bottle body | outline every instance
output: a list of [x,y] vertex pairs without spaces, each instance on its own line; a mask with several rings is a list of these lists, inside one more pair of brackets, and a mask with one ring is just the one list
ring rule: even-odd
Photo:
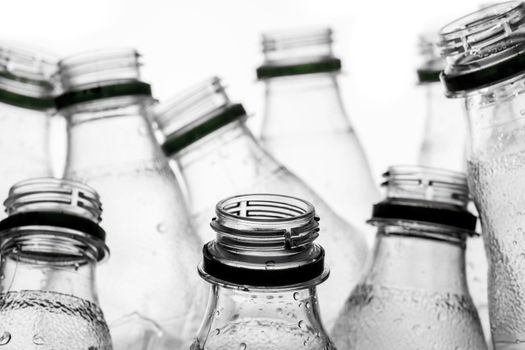
[[464,248],[456,243],[435,241],[430,239],[399,236],[379,230],[374,262],[368,274],[352,293],[348,300],[333,331],[333,339],[339,348],[364,350],[373,349],[487,349],[483,333],[476,309],[468,292],[465,276],[465,265]]
[[336,212],[348,221],[362,226],[367,219],[369,206],[379,199],[379,194],[374,182],[365,154],[353,127],[345,114],[339,92],[336,78],[337,72],[324,73],[274,78],[265,80],[266,87],[264,119],[261,134],[261,142],[276,159],[305,181],[315,192],[319,193]]
[[[205,241],[212,239],[213,233],[208,224],[206,218],[213,209],[212,201],[238,193],[252,192],[261,193],[279,193],[304,198],[314,205],[322,220],[322,233],[318,239],[325,249],[327,262],[330,267],[332,278],[319,287],[319,297],[323,306],[321,310],[323,321],[326,327],[330,328],[343,305],[346,297],[360,277],[368,256],[368,250],[363,233],[354,226],[350,225],[331,210],[325,202],[304,183],[272,158],[258,143],[242,121],[235,121],[223,127],[172,156],[173,160],[177,162],[188,189],[190,209],[199,232]],[[209,174],[213,174],[213,180],[209,181]]]
[[198,317],[203,307],[205,295],[194,292],[200,282],[196,273],[200,241],[195,235],[182,201],[182,195],[172,171],[153,137],[146,110],[150,98],[123,97],[122,105],[117,102],[115,108],[103,108],[101,112],[87,107],[68,114],[68,126],[69,148],[65,174],[67,178],[78,179],[96,188],[104,199],[105,212],[104,227],[113,234],[108,236],[109,244],[113,247],[112,262],[99,270],[101,303],[105,308],[117,349],[141,349],[150,344],[164,349],[189,342],[198,326]]

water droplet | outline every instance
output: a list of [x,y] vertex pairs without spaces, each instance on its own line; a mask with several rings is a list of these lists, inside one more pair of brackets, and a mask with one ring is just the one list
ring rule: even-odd
[[216,317],[219,317],[220,316],[220,312],[218,309],[216,312]]
[[157,231],[160,233],[162,233],[166,232],[166,228],[167,229],[165,224],[161,222],[157,226]]
[[294,300],[299,300],[300,296],[299,292],[294,292],[293,295]]
[[303,342],[303,346],[307,346],[308,344],[308,340],[306,340]]
[[44,341],[43,337],[37,334],[38,335],[34,335],[32,340],[35,345],[44,345]]
[[268,260],[270,261],[266,261],[265,266],[265,268],[266,270],[271,269],[275,266],[275,262],[272,260]]
[[75,271],[79,271],[78,270],[80,266],[77,262],[74,266]]
[[283,310],[283,309],[279,307],[276,309],[277,313],[282,314]]
[[215,335],[219,335],[220,333],[220,329],[216,328],[218,329],[215,329]]
[[421,327],[418,323],[416,326],[415,324],[412,328],[412,329],[416,334],[420,334],[421,332]]
[[305,302],[305,308],[309,309],[311,305],[310,306],[310,302],[306,301],[308,302]]
[[247,349],[247,345],[245,343],[241,343],[239,347],[239,350],[245,350]]
[[438,322],[439,321],[443,321],[447,320],[447,316],[446,313],[442,312],[439,312],[437,315]]
[[5,331],[0,336],[0,345],[4,345],[8,344],[11,339],[11,334],[9,332]]
[[4,274],[0,274],[0,280],[4,280],[5,279],[5,275]]
[[305,322],[302,320],[301,319],[298,323],[298,327],[302,329],[305,329],[306,327]]

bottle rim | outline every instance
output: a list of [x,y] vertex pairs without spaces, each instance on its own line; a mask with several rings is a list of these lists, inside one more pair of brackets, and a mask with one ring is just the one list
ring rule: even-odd
[[323,281],[328,277],[329,272],[324,263],[324,249],[313,242],[318,236],[319,226],[314,207],[308,202],[295,197],[273,194],[246,194],[227,198],[219,202],[216,207],[216,216],[210,225],[217,235],[217,239],[208,243],[203,247],[203,261],[199,268],[202,277],[215,283],[250,286],[254,288],[287,288],[300,285],[314,285]]

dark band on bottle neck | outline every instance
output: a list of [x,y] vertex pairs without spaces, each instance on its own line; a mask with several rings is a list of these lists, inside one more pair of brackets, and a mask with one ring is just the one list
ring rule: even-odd
[[418,80],[420,84],[431,83],[440,82],[440,77],[441,71],[428,69],[418,69],[417,72]]
[[24,108],[41,111],[51,109],[55,106],[53,99],[54,98],[34,97],[19,94],[9,91],[0,88],[0,102],[19,107]]
[[99,86],[87,89],[67,92],[55,98],[55,104],[57,109],[61,109],[67,107],[77,104],[101,99],[133,95],[140,95],[151,96],[151,86],[146,83],[138,81],[124,83],[104,86]]
[[447,91],[452,94],[459,92],[465,92],[484,87],[506,80],[525,73],[525,47],[521,47],[521,51],[505,60],[501,61],[497,63],[471,72],[449,75],[443,72],[441,75],[441,79]]
[[453,228],[469,232],[470,235],[476,235],[475,231],[477,219],[477,217],[465,210],[455,210],[442,208],[428,207],[405,204],[396,204],[389,201],[384,201],[374,205],[371,223],[386,220],[399,220],[420,222],[430,224],[436,224]]
[[260,80],[277,77],[301,75],[308,74],[340,71],[342,66],[340,58],[328,58],[321,61],[289,65],[264,65],[257,68],[257,78]]
[[164,153],[168,156],[175,154],[184,148],[207,135],[232,122],[246,116],[246,112],[242,104],[234,104],[228,106],[213,116],[207,119],[200,124],[186,131],[179,134],[176,132],[168,137],[162,146]]
[[317,280],[320,282],[324,281],[323,275],[327,278],[328,272],[325,268],[324,260],[325,254],[323,249],[320,249],[318,256],[303,264],[295,267],[274,269],[276,268],[255,269],[226,264],[213,256],[210,252],[209,247],[214,242],[210,242],[203,247],[203,260],[202,264],[199,268],[201,274],[209,275],[216,279],[229,284],[253,286],[254,287],[285,287]]

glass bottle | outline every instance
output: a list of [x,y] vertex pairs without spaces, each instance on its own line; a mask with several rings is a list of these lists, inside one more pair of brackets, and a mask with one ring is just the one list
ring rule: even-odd
[[470,134],[467,159],[469,184],[477,209],[480,214],[484,240],[489,262],[489,309],[493,344],[496,349],[525,349],[525,277],[523,247],[525,247],[524,227],[525,187],[522,180],[525,175],[525,140],[524,135],[525,115],[525,67],[523,59],[525,52],[525,40],[522,34],[525,21],[525,4],[518,2],[506,2],[490,6],[456,20],[441,29],[439,45],[443,55],[447,57],[447,64],[442,77],[448,96],[462,98],[468,115]]
[[468,236],[474,234],[476,219],[466,208],[469,201],[466,177],[460,173],[424,167],[392,166],[385,175],[386,199],[374,206],[372,219],[368,222],[378,227],[377,238],[372,266],[362,281],[351,294],[333,330],[333,338],[338,348],[366,350],[389,349],[433,349],[440,350],[461,349],[476,350],[487,349],[478,315],[468,290],[465,272],[465,248]]
[[211,223],[211,228],[216,232],[217,238],[204,245],[202,263],[199,267],[200,275],[212,285],[206,313],[192,350],[255,349],[259,350],[298,349],[334,349],[321,323],[315,286],[328,278],[328,270],[324,265],[324,249],[313,241],[319,236],[319,220],[312,205],[300,199],[287,196],[267,194],[249,194],[226,198],[216,205],[216,216]]
[[322,314],[324,323],[328,327],[333,323],[347,296],[361,275],[368,254],[368,250],[363,234],[332,211],[323,200],[301,181],[275,160],[260,146],[245,124],[246,114],[242,104],[231,103],[219,78],[213,78],[188,90],[159,106],[156,112],[157,123],[165,138],[162,146],[165,152],[177,165],[184,180],[188,194],[188,206],[197,226],[198,231],[204,241],[213,239],[206,218],[220,199],[240,193],[252,192],[269,193],[280,193],[304,198],[312,203],[323,220],[324,224],[320,242],[327,251],[327,259],[333,278],[320,288],[320,295],[323,305]]
[[2,257],[0,265],[0,348],[18,350],[57,349],[80,350],[93,349],[112,350],[110,334],[98,301],[95,280],[95,270],[97,263],[108,257],[109,251],[105,243],[105,233],[99,224],[102,209],[98,194],[92,189],[79,183],[51,178],[37,178],[16,183],[9,192],[9,196],[4,203],[8,217],[0,222],[0,253]]
[[[2,167],[0,179],[0,197],[6,197],[12,183],[28,178],[52,176],[52,166],[50,154],[49,139],[51,112],[54,106],[52,77],[56,72],[56,59],[50,55],[20,46],[3,43],[0,46],[0,163]],[[5,217],[5,213],[1,213],[0,217]]]
[[107,238],[112,250],[112,261],[100,270],[100,296],[111,330],[116,349],[172,348],[184,343],[189,346],[198,327],[207,293],[200,293],[203,285],[196,273],[201,243],[194,231],[184,204],[180,188],[168,163],[155,139],[149,122],[152,99],[150,86],[140,80],[139,55],[135,50],[117,49],[76,55],[58,62],[64,93],[55,99],[57,106],[68,121],[68,155],[65,172],[65,177],[82,181],[95,187],[103,198],[106,210],[104,226],[111,235]]
[[261,141],[265,148],[280,162],[301,178],[347,221],[364,226],[370,206],[379,199],[379,194],[372,176],[366,157],[354,128],[347,116],[340,96],[337,78],[341,70],[341,61],[332,54],[332,31],[327,28],[322,29],[263,34],[262,49],[266,61],[257,70],[258,79],[265,82],[265,107],[261,132]]
[[[443,87],[438,77],[445,67],[445,59],[440,57],[436,44],[438,39],[436,33],[421,35],[419,44],[422,57],[424,61],[417,71],[420,86],[425,89],[426,97],[426,122],[422,145],[419,156],[418,165],[464,172],[466,168],[466,156],[465,151],[467,140],[467,122],[463,115],[462,107],[458,100],[449,99],[445,96]],[[488,310],[487,283],[487,262],[482,237],[479,235],[470,237],[466,252],[467,270],[467,280],[471,294],[478,311],[486,336],[490,337],[490,328]]]
[[463,116],[462,108],[458,101],[449,99],[444,94],[443,87],[438,77],[445,65],[445,60],[440,57],[436,46],[437,36],[427,33],[419,37],[419,49],[423,62],[417,70],[419,84],[425,94],[426,110],[426,116],[423,140],[420,150],[418,165],[453,170],[462,172],[466,170],[465,148],[467,135],[467,124]]

